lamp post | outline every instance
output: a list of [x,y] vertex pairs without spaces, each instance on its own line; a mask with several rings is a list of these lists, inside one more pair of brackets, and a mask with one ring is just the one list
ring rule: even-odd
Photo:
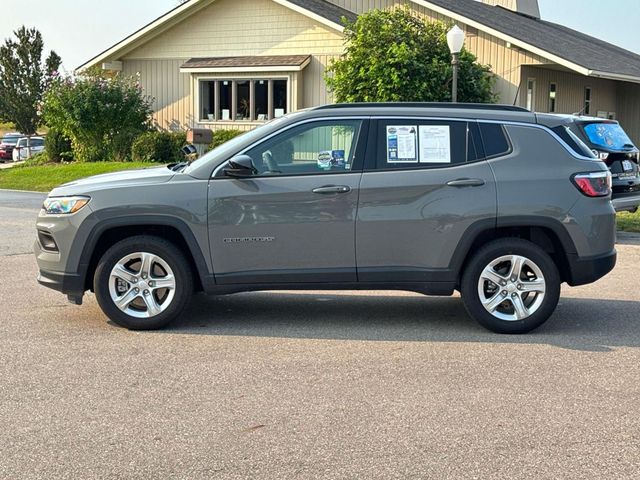
[[460,52],[464,44],[465,34],[463,30],[455,24],[447,34],[447,41],[452,57],[453,74],[452,89],[452,102],[457,103],[457,89],[458,79],[459,57]]

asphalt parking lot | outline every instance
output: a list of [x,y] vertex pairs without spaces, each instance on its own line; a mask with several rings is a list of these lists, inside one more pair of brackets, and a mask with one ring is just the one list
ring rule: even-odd
[[133,333],[109,323],[90,294],[82,307],[69,305],[63,296],[37,285],[35,261],[31,253],[33,224],[42,196],[0,191],[0,478],[383,478],[638,478],[640,466],[640,241],[627,236],[619,246],[619,263],[613,273],[594,285],[564,290],[558,310],[544,327],[526,336],[499,336],[485,331],[468,318],[459,298],[431,298],[399,292],[341,292],[253,293],[214,298],[198,295],[180,323],[167,330],[150,333]]

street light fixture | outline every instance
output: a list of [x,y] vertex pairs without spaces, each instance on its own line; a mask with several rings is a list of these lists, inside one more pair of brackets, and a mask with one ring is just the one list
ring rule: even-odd
[[463,30],[455,24],[447,34],[447,41],[452,57],[453,74],[452,89],[452,102],[457,103],[457,88],[458,78],[459,56],[460,53],[464,44],[465,34]]

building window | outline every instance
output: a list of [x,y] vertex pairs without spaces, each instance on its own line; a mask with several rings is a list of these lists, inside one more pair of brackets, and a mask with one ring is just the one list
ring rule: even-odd
[[224,80],[199,80],[199,109],[200,121],[264,121],[282,116],[289,111],[289,96],[288,79],[232,79]]
[[531,111],[534,111],[535,107],[535,97],[536,83],[536,79],[530,78],[527,82],[526,108]]
[[550,83],[549,86],[549,112],[552,113],[556,112],[556,106],[557,88],[557,84],[555,83]]
[[273,80],[273,88],[274,110],[273,117],[276,118],[283,116],[287,111],[287,80]]
[[585,87],[584,98],[584,104],[583,113],[588,116],[591,112],[591,97],[592,91],[591,87]]

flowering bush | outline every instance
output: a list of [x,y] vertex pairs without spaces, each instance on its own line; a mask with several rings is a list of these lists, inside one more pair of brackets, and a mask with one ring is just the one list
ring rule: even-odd
[[55,77],[44,97],[42,112],[45,122],[71,140],[74,159],[81,161],[126,160],[129,156],[132,144],[136,137],[150,128],[152,99],[144,95],[137,79],[119,75],[107,78],[100,72],[92,72],[76,78],[68,77]]

